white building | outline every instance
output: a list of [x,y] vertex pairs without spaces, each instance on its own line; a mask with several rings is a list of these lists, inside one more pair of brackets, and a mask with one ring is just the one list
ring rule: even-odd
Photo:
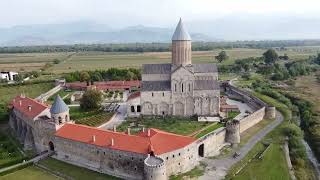
[[3,80],[1,79],[6,79],[8,81],[14,81],[16,75],[18,75],[18,73],[17,72],[7,71],[2,71],[0,74],[0,79]]

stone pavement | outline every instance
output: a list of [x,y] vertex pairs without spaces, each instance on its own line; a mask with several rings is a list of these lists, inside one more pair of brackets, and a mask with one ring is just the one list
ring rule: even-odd
[[119,125],[123,122],[125,121],[125,119],[127,108],[126,103],[118,103],[120,106],[116,113],[117,113],[113,118],[104,124],[98,127],[99,128],[112,130],[114,126],[118,126]]
[[276,116],[276,120],[271,123],[255,135],[255,136],[251,137],[247,143],[237,151],[241,155],[236,158],[233,158],[233,154],[231,154],[226,157],[219,159],[211,159],[205,158],[203,161],[208,165],[203,176],[199,177],[200,180],[219,180],[224,179],[225,175],[226,176],[227,172],[231,167],[231,166],[235,164],[245,157],[249,151],[253,148],[256,143],[258,142],[271,131],[281,123],[284,119],[281,113],[277,112]]

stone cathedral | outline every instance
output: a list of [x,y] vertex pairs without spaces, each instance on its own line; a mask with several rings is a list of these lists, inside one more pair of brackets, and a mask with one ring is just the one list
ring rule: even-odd
[[178,24],[172,37],[172,64],[143,64],[141,99],[141,115],[162,115],[185,116],[191,116],[195,115],[202,116],[215,116],[219,114],[219,99],[220,93],[218,79],[218,71],[215,64],[192,64],[192,57],[191,38],[185,28],[181,19]]

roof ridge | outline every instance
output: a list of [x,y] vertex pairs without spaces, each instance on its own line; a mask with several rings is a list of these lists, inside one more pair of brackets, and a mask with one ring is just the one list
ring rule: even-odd
[[[40,102],[32,98],[25,96],[24,99],[25,97],[26,98],[40,105],[42,105],[48,108],[49,106],[46,104]],[[23,98],[23,97],[19,96],[19,97],[23,99]]]

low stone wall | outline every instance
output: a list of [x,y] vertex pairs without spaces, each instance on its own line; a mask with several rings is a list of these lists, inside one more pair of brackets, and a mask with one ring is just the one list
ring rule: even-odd
[[244,118],[240,120],[240,133],[244,132],[245,131],[251,127],[255,125],[260,122],[260,121],[264,119],[265,113],[265,107],[263,107],[253,113]]
[[60,91],[62,88],[62,86],[60,85],[58,85],[56,86],[48,91],[48,92],[42,94],[36,98],[35,99],[39,101],[43,102],[45,101],[56,93]]

